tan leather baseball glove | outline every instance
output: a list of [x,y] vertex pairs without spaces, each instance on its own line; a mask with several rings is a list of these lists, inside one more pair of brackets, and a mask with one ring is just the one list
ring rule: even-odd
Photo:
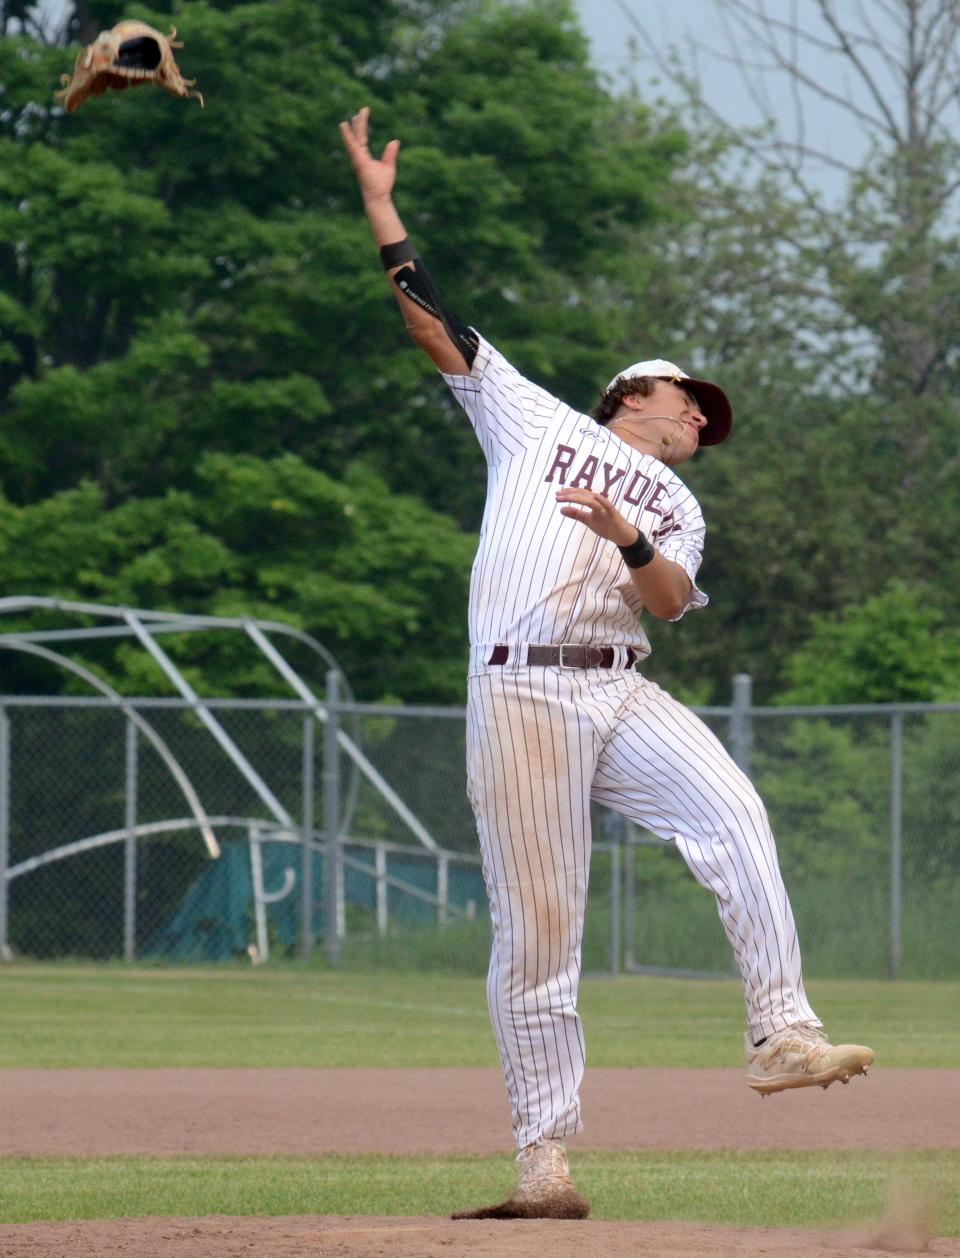
[[69,113],[75,112],[89,97],[102,95],[109,89],[121,90],[153,82],[178,97],[196,96],[204,104],[200,92],[188,90],[196,80],[185,80],[178,69],[172,50],[183,46],[175,41],[176,29],[172,27],[169,37],[141,21],[124,20],[109,30],[101,32],[96,39],[78,54],[72,75],[63,75],[60,80],[66,85],[55,94]]

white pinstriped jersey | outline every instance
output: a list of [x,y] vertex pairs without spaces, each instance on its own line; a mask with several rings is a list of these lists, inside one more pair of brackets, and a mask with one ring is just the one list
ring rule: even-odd
[[499,643],[596,644],[633,647],[641,657],[650,654],[650,645],[639,619],[644,607],[616,545],[561,514],[554,495],[561,487],[583,487],[606,494],[621,513],[653,542],[664,557],[681,565],[693,583],[685,610],[706,605],[708,597],[695,586],[705,531],[701,508],[685,484],[661,461],[636,451],[590,417],[576,411],[524,377],[482,336],[470,376],[442,374],[473,424],[488,464],[488,495],[470,589],[469,622],[473,661],[483,662],[483,648]]
[[[697,501],[673,471],[525,379],[482,338],[470,375],[444,377],[472,421],[488,462],[488,495],[470,597],[471,660],[467,707],[468,791],[477,821],[493,933],[488,998],[520,1150],[542,1138],[563,1139],[582,1130],[579,1091],[585,1063],[583,1033],[576,1007],[591,849],[591,805],[610,807],[677,848],[701,884],[713,892],[742,977],[752,1044],[797,1022],[818,1022],[803,989],[796,932],[764,806],[747,778],[702,721],[627,663],[625,650],[611,667],[528,666],[522,650],[493,665],[491,646],[529,643],[631,646],[645,656],[650,646],[640,624],[641,600],[616,546],[560,512],[556,490],[580,486],[603,493],[695,582],[705,527]],[[708,601],[693,583],[685,610]]]

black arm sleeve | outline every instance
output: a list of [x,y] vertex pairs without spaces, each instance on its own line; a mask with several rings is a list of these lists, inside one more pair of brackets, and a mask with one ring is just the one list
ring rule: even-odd
[[468,366],[472,367],[478,348],[479,340],[476,332],[446,308],[429,272],[420,257],[416,255],[412,265],[406,265],[393,275],[393,280],[404,294],[443,325],[451,341],[462,355]]

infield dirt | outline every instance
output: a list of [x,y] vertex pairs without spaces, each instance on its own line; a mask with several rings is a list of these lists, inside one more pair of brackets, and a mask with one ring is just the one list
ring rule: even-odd
[[[27,1155],[343,1153],[442,1154],[504,1152],[509,1145],[509,1123],[500,1075],[488,1070],[323,1070],[293,1069],[0,1071],[0,1155]],[[454,1222],[437,1218],[343,1218],[334,1216],[161,1218],[0,1226],[1,1258],[195,1258],[359,1258],[374,1254],[394,1258],[480,1258],[547,1253],[553,1258],[626,1258],[637,1253],[670,1256],[788,1254],[802,1258],[915,1251],[960,1258],[960,1240],[931,1239],[923,1211],[899,1202],[889,1218],[861,1234],[737,1228],[660,1222]],[[589,1128],[570,1145],[576,1150],[876,1149],[960,1148],[960,1071],[876,1071],[865,1081],[761,1099],[745,1087],[741,1072],[732,1070],[596,1069],[588,1073],[583,1092]]]
[[[331,1216],[260,1218],[211,1216],[199,1219],[124,1220],[100,1223],[65,1223],[0,1229],[0,1253],[6,1258],[179,1258],[458,1258],[518,1258],[545,1254],[552,1258],[628,1258],[632,1255],[656,1255],[660,1258],[718,1258],[725,1255],[795,1256],[799,1258],[877,1258],[878,1247],[871,1237],[839,1233],[816,1233],[794,1229],[742,1229],[678,1223],[554,1222],[453,1222],[431,1218],[339,1218]],[[895,1252],[922,1252],[947,1258],[960,1254],[960,1241],[933,1240],[896,1246]]]

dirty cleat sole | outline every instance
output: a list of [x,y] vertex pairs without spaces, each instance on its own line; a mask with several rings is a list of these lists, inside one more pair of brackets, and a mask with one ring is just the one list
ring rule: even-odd
[[568,1190],[563,1192],[547,1195],[539,1199],[530,1200],[511,1198],[497,1204],[459,1212],[450,1215],[453,1220],[476,1219],[583,1219],[588,1217],[590,1209],[589,1203],[574,1190]]
[[825,1088],[837,1080],[847,1084],[854,1075],[866,1075],[875,1055],[871,1049],[861,1046],[851,1045],[840,1055],[834,1050],[834,1058],[829,1069],[812,1073],[788,1071],[773,1075],[747,1075],[748,1085],[755,1091],[764,1095],[795,1088],[817,1086]]
[[519,1172],[519,1185],[510,1197],[500,1203],[454,1213],[452,1219],[584,1219],[589,1215],[590,1205],[576,1190],[570,1178],[569,1165],[563,1138],[544,1136],[524,1146],[518,1154]]

